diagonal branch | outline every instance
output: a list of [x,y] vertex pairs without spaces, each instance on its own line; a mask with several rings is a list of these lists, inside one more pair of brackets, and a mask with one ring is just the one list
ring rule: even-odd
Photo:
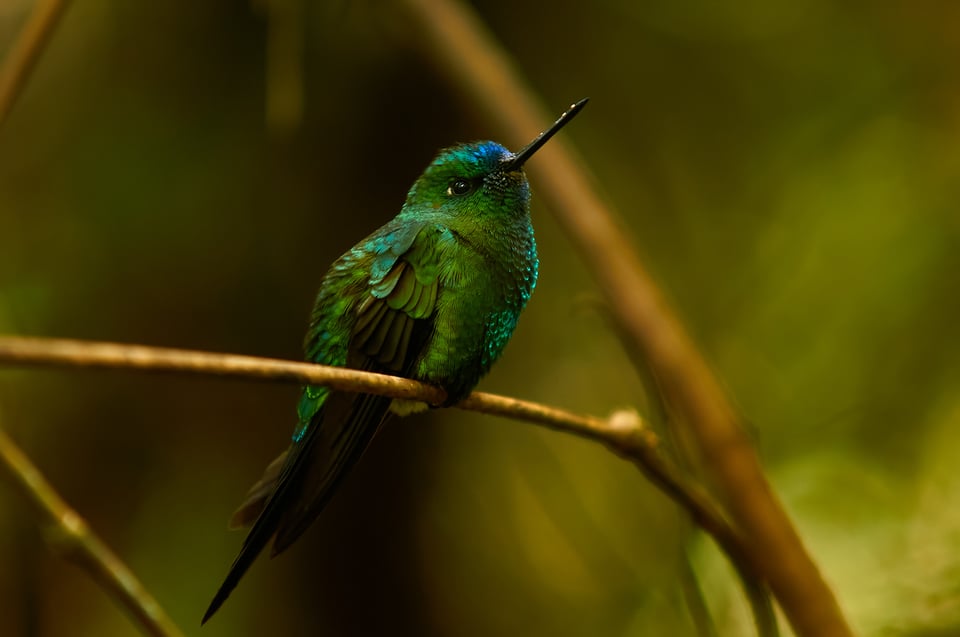
[[[760,569],[798,635],[805,637],[851,637],[851,631],[833,595],[767,481],[757,457],[742,428],[740,419],[717,379],[639,261],[612,208],[598,196],[581,163],[560,139],[543,148],[528,169],[542,198],[580,252],[606,298],[619,331],[648,362],[668,402],[697,443],[703,464],[724,500],[732,519],[748,539]],[[513,144],[530,138],[550,121],[540,103],[515,68],[510,58],[474,11],[458,0],[397,0],[412,22],[411,37],[453,85]]]
[[6,433],[0,428],[0,465],[5,465],[14,484],[27,495],[40,514],[48,531],[43,535],[53,551],[83,569],[127,611],[144,633],[156,637],[182,637],[182,633],[131,571],[91,529],[83,518],[64,501],[29,459]]
[[67,0],[38,0],[27,22],[4,60],[0,73],[0,126],[4,123],[38,58],[67,5]]
[[[0,336],[0,366],[31,366],[111,369],[160,373],[174,373],[277,382],[322,385],[344,391],[373,393],[390,397],[439,404],[446,398],[441,389],[407,379],[343,368],[257,357],[121,344],[72,340]],[[526,422],[600,443],[633,464],[663,492],[686,510],[697,525],[711,536],[740,572],[758,573],[755,558],[745,547],[742,539],[727,522],[706,493],[687,482],[660,452],[656,435],[646,427],[636,412],[618,411],[606,420],[545,405],[487,393],[474,392],[456,407]]]

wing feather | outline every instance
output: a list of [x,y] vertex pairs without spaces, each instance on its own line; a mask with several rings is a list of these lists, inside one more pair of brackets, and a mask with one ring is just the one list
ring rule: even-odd
[[[321,290],[306,345],[307,357],[320,362],[397,375],[410,375],[431,332],[438,293],[439,242],[451,234],[444,227],[430,226],[398,228],[388,225],[346,254],[331,269],[329,276],[355,281],[357,268],[367,267],[366,289],[356,304],[346,305],[342,296],[328,288]],[[235,516],[235,522],[245,522],[257,516],[237,558],[205,614],[204,623],[218,609],[272,536],[274,556],[294,542],[321,512],[353,465],[357,462],[386,417],[391,399],[374,395],[334,392],[307,386],[300,407],[301,422],[284,457],[272,463]],[[328,328],[330,323],[341,320],[343,308],[353,313],[345,359],[337,359],[337,345]]]

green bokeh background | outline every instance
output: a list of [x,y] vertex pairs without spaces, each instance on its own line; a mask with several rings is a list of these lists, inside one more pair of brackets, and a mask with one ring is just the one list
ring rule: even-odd
[[[491,0],[475,4],[531,84],[556,111],[585,94],[593,103],[564,134],[577,145],[646,261],[744,413],[773,482],[855,626],[865,635],[950,635],[960,633],[960,454],[954,433],[960,425],[960,249],[960,5],[950,2],[648,2],[558,0],[549,5]],[[333,258],[397,212],[408,187],[440,146],[495,135],[411,43],[412,33],[391,2],[305,3],[291,26],[283,21],[289,2],[74,2],[0,137],[0,332],[107,340],[295,358],[318,281]],[[122,556],[189,635],[694,635],[677,583],[684,521],[632,467],[591,443],[447,409],[390,424],[316,526],[286,555],[257,563],[219,614],[201,631],[198,620],[242,541],[224,523],[262,467],[284,447],[294,424],[295,387],[103,372],[0,370],[0,419],[63,494]],[[588,273],[550,215],[533,202],[542,263],[541,283],[502,361],[480,387],[594,414],[644,402],[642,386],[604,321],[587,308],[597,295]],[[133,635],[131,623],[87,576],[48,553],[22,495],[0,483],[0,635]],[[264,124],[268,89],[268,49],[302,35],[303,120],[286,134]],[[722,634],[747,634],[738,588],[711,545],[697,544],[694,561]],[[5,50],[24,21],[30,2],[0,1],[0,42]]]

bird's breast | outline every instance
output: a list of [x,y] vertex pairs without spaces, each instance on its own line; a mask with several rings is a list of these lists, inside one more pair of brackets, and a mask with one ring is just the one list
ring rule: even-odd
[[513,333],[520,315],[536,284],[538,265],[532,230],[512,230],[490,236],[466,236],[453,233],[456,241],[443,255],[439,272],[440,284],[432,334],[424,349],[417,375],[423,380],[444,386],[449,393],[465,395],[499,357]]

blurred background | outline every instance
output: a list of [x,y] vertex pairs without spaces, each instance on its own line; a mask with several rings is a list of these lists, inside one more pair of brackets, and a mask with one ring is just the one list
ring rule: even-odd
[[[838,3],[827,0],[653,3],[557,0],[549,5],[486,0],[474,4],[534,88],[556,113],[586,94],[593,102],[564,135],[578,147],[644,258],[743,411],[773,483],[861,635],[947,636],[960,633],[960,450],[954,436],[960,425],[960,249],[960,5],[950,2]],[[402,12],[393,2],[74,2],[0,136],[0,332],[119,341],[297,359],[314,293],[330,261],[398,211],[408,188],[439,147],[495,135],[421,54]],[[290,439],[298,390],[291,386],[83,371],[0,370],[0,420],[63,494],[132,568],[189,635],[694,635],[677,576],[686,539],[682,517],[635,469],[592,443],[451,409],[394,422],[385,429],[317,524],[287,554],[257,562],[219,614],[200,631],[198,621],[243,540],[225,522],[252,482]],[[534,214],[542,265],[540,284],[508,350],[480,388],[595,414],[644,403],[642,383],[590,301],[598,296],[585,268],[535,195]],[[48,553],[22,495],[0,481],[0,635],[135,635],[132,624],[85,574]],[[722,634],[748,634],[737,583],[709,541],[696,544],[694,563]],[[8,48],[32,5],[25,0],[1,0],[0,51]]]

